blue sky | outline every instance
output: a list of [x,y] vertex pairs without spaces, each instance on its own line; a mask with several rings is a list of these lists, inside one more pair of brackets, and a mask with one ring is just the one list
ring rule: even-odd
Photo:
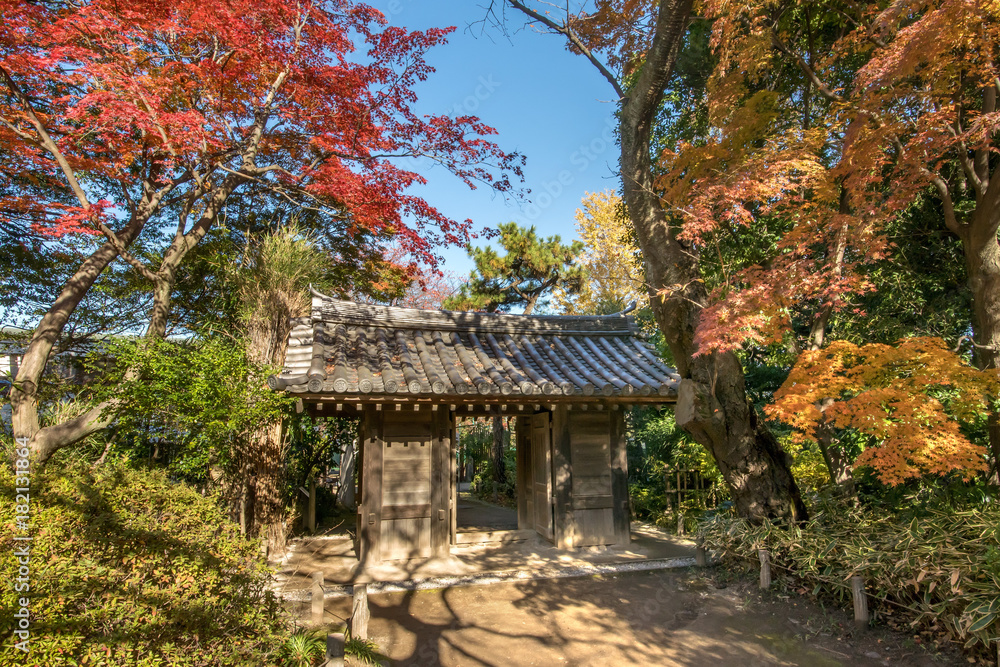
[[[473,192],[441,167],[417,169],[430,181],[416,192],[448,216],[460,220],[471,218],[478,229],[512,220],[524,225],[534,224],[542,235],[560,234],[565,241],[575,237],[573,215],[585,193],[618,188],[617,169],[618,151],[614,141],[614,94],[609,85],[585,59],[567,52],[561,37],[539,33],[525,26],[520,15],[508,10],[510,40],[494,28],[471,25],[485,17],[485,1],[453,0],[379,0],[369,3],[383,12],[391,24],[414,29],[457,26],[447,45],[430,50],[427,60],[438,70],[416,89],[419,96],[417,110],[421,113],[473,114],[498,130],[497,142],[505,151],[518,151],[527,157],[524,186],[532,191],[523,205],[510,202],[482,187]],[[467,275],[472,265],[463,249],[444,249],[444,269]]]

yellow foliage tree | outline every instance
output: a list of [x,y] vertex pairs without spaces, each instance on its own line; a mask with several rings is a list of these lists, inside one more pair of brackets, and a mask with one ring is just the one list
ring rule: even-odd
[[622,199],[611,190],[587,194],[582,198],[582,208],[577,209],[575,216],[577,233],[586,247],[576,262],[585,270],[585,279],[581,290],[573,295],[560,288],[553,297],[554,305],[567,314],[581,315],[588,314],[593,315],[608,314],[621,311],[633,300],[643,305],[648,295],[640,252],[632,236],[631,226]]
[[815,440],[818,426],[825,421],[840,429],[852,428],[871,437],[871,443],[855,462],[855,466],[871,466],[882,483],[893,485],[927,474],[938,475],[957,472],[967,479],[987,469],[985,446],[970,441],[960,430],[961,423],[972,421],[989,411],[988,398],[998,394],[1000,379],[996,370],[979,370],[969,365],[939,338],[911,338],[892,346],[879,344],[858,345],[845,341],[836,341],[824,349],[804,352],[776,395],[774,404],[765,408],[769,415],[795,427],[799,439]]

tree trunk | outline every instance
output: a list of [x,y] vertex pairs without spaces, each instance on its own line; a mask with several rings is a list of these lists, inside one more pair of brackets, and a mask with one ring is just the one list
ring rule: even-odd
[[338,492],[338,505],[352,510],[356,508],[355,489],[355,443],[352,439],[345,446],[341,457],[340,468]]
[[[109,241],[104,244],[84,262],[67,284],[36,329],[15,382],[15,388],[22,387],[11,395],[15,435],[30,437],[29,447],[35,460],[42,466],[57,451],[107,427],[111,420],[101,416],[110,405],[105,403],[68,422],[39,429],[37,395],[38,385],[54,344],[73,311],[102,272],[120,254]],[[196,224],[186,234],[179,230],[164,254],[153,288],[153,303],[145,338],[161,339],[165,336],[172,293],[177,270],[186,256],[207,234],[226,200],[244,178],[237,173],[229,176],[215,193]],[[116,237],[126,250],[144,227],[146,217],[135,216]]]
[[287,531],[287,517],[283,493],[285,477],[284,465],[286,450],[281,422],[261,427],[253,439],[252,458],[255,474],[253,515],[254,533],[264,539],[271,554],[281,554],[285,551]]
[[493,473],[493,479],[496,489],[502,488],[507,482],[507,478],[505,466],[504,430],[503,419],[501,415],[494,415],[492,418],[492,439],[491,454]]
[[[980,369],[994,368],[1000,370],[1000,250],[995,231],[990,234],[977,234],[975,226],[961,235],[967,264],[969,285],[973,298],[973,324],[975,336],[974,361]],[[990,451],[993,461],[993,484],[1000,484],[1000,421],[994,411],[988,417],[988,427]]]
[[[58,449],[59,443],[67,438],[78,440],[103,427],[106,423],[99,420],[100,410],[91,411],[69,423],[41,429],[38,417],[38,391],[45,368],[56,342],[70,317],[104,269],[118,256],[118,252],[110,241],[104,243],[87,258],[67,282],[34,331],[16,375],[11,393],[13,436],[29,438],[29,449],[33,458],[41,465]],[[144,226],[145,218],[136,216],[118,233],[118,238],[125,249],[130,246]]]
[[659,5],[655,37],[637,81],[623,102],[620,116],[621,164],[625,201],[643,253],[653,312],[670,348],[682,379],[676,409],[677,424],[711,452],[728,486],[739,515],[757,521],[767,518],[805,519],[806,510],[790,471],[788,457],[756,412],[745,391],[744,375],[739,361],[733,352],[695,355],[694,335],[707,295],[700,273],[698,248],[678,239],[676,226],[670,223],[654,190],[650,153],[650,133],[688,23],[692,0],[662,0]]

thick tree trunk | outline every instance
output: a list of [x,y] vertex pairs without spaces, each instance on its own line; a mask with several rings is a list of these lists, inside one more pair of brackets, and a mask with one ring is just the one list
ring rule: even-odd
[[[961,235],[967,264],[968,279],[973,298],[973,323],[976,345],[974,357],[977,366],[982,369],[992,368],[1000,370],[1000,250],[995,231],[989,234],[976,234],[973,227]],[[994,484],[1000,484],[1000,420],[995,412],[988,419],[989,442],[991,451]]]
[[281,554],[285,551],[287,532],[287,516],[283,494],[285,475],[284,465],[286,450],[281,422],[263,426],[253,438],[252,457],[255,475],[253,517],[254,533],[264,539],[270,554]]
[[712,453],[727,483],[739,515],[754,520],[769,518],[805,519],[806,510],[790,471],[788,457],[761,419],[747,396],[742,368],[734,353],[695,354],[694,334],[707,296],[700,274],[698,248],[677,239],[677,229],[668,219],[654,189],[649,136],[685,32],[693,0],[663,0],[659,5],[655,37],[637,81],[622,104],[620,120],[622,178],[626,204],[643,254],[654,314],[670,348],[682,379],[676,409],[677,423]]

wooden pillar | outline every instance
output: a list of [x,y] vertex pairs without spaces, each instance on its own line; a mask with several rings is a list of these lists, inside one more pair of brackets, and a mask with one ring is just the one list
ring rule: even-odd
[[380,561],[380,522],[382,499],[382,426],[383,412],[373,410],[370,406],[365,408],[364,423],[364,437],[362,479],[362,501],[359,505],[359,512],[357,530],[361,540],[359,559],[362,563],[371,563]]
[[517,494],[518,528],[524,530],[533,528],[532,518],[529,513],[529,496],[532,492],[531,468],[530,466],[531,426],[529,418],[522,416],[517,416],[515,420],[516,438],[516,480]]
[[345,663],[345,637],[344,633],[329,633],[327,637],[325,662],[323,667],[344,667]]
[[560,548],[571,548],[576,546],[576,527],[574,519],[572,500],[572,470],[570,428],[568,410],[565,405],[555,405],[551,415],[552,433],[553,467],[554,527],[555,545]]
[[324,573],[320,572],[314,572],[311,576],[312,580],[311,587],[311,620],[314,625],[322,625],[324,621],[325,611]]
[[432,458],[431,465],[431,547],[433,555],[437,557],[446,557],[450,550],[450,514],[449,509],[451,493],[450,485],[451,469],[451,428],[449,416],[446,411],[439,410],[431,413]]
[[856,627],[863,630],[868,628],[870,619],[869,614],[866,594],[864,580],[860,575],[855,575],[851,577],[851,582],[854,610],[854,618]]
[[760,589],[765,590],[769,588],[771,584],[771,576],[769,552],[764,549],[758,549],[758,555],[761,567],[760,572],[760,581],[759,585]]
[[451,477],[450,498],[450,531],[450,544],[454,546],[457,542],[457,519],[459,495],[458,488],[460,477],[459,469],[457,420],[453,411],[442,405],[440,411],[448,416],[448,425],[450,441],[450,473]]
[[624,414],[620,411],[613,411],[609,413],[610,423],[610,452],[612,483],[613,521],[616,544],[622,546],[630,544],[630,510],[628,486],[627,453]]

